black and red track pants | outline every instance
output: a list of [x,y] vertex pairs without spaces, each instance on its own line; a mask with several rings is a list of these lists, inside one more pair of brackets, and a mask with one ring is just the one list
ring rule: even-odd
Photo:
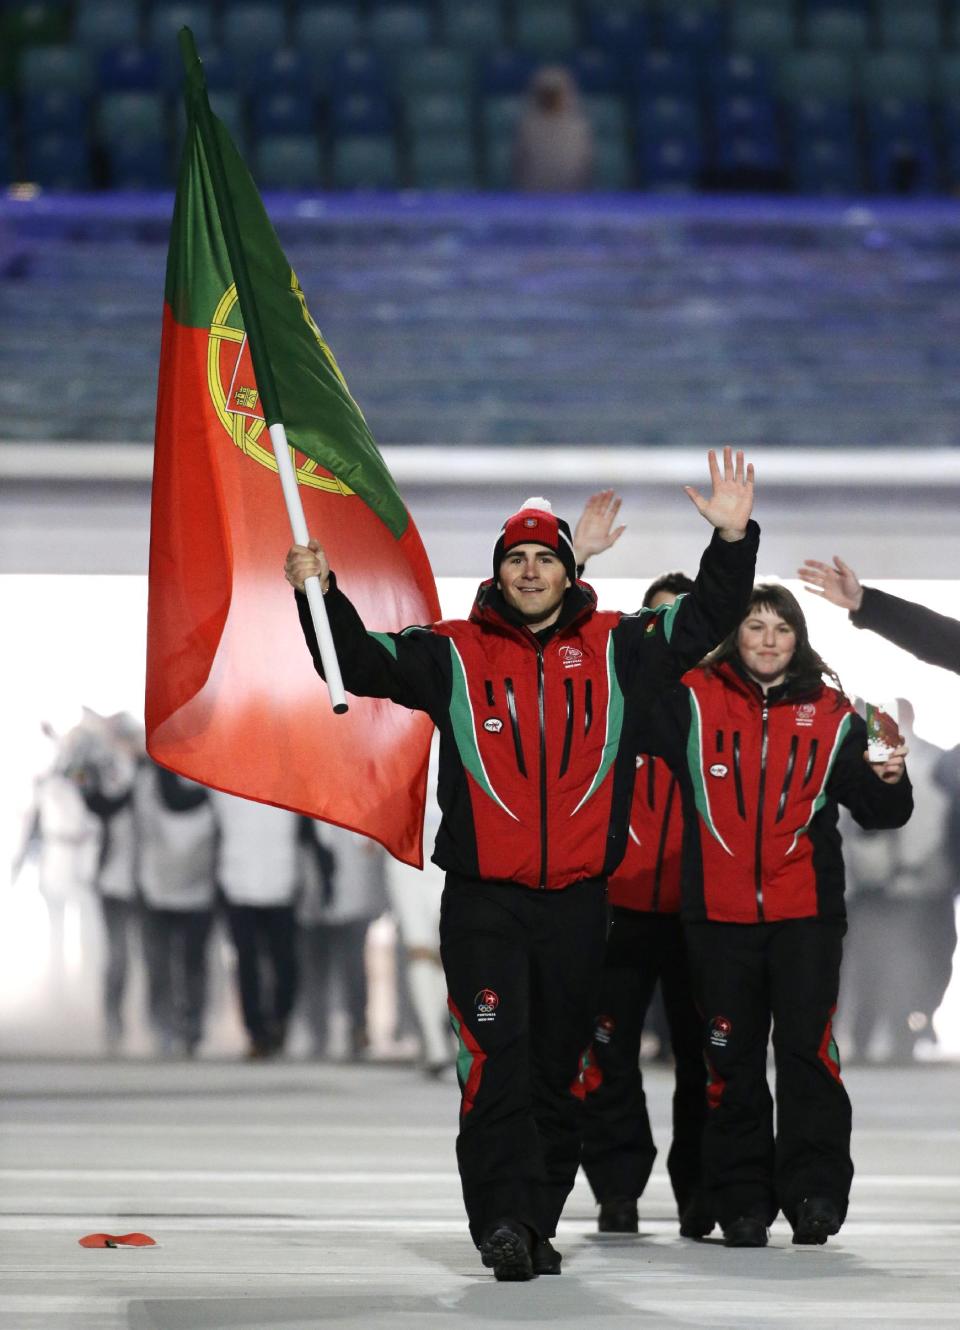
[[[851,1110],[832,1033],[832,1018],[836,1007],[845,922],[808,918],[766,924],[688,923],[685,927],[694,990],[703,1018],[704,1050],[708,1068],[708,1111],[702,1146],[704,1197],[723,1225],[744,1214],[761,1214],[771,1223],[779,1208],[792,1224],[800,1201],[811,1196],[831,1198],[844,1218],[853,1174],[850,1152]],[[776,1079],[776,1132],[766,1071],[771,1022]]]
[[462,1094],[457,1157],[471,1235],[478,1246],[488,1225],[505,1216],[526,1224],[542,1237],[552,1237],[579,1167],[583,1100],[575,1091],[582,1053],[588,1044],[596,1012],[607,925],[604,880],[591,878],[561,890],[537,891],[518,884],[465,879],[448,872],[441,905],[440,940],[452,1022],[460,1042],[458,1071]]
[[702,1050],[700,1018],[693,1000],[682,927],[678,916],[615,907],[606,949],[600,1002],[590,1055],[594,1073],[587,1082],[582,1166],[598,1203],[624,1197],[637,1198],[644,1192],[657,1153],[650,1127],[639,1060],[644,1022],[658,979],[661,985],[675,1063],[672,1142],[666,1164],[680,1215],[699,1188],[701,1137],[706,1110],[706,1075]]

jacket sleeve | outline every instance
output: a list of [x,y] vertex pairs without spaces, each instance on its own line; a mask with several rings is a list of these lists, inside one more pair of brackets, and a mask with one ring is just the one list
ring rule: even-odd
[[826,794],[848,808],[856,821],[865,830],[895,829],[906,824],[913,810],[912,787],[907,773],[894,785],[881,780],[866,761],[867,735],[865,722],[857,715],[852,714],[850,728],[840,747],[827,783]]
[[[398,633],[368,632],[351,602],[337,586],[332,572],[324,601],[337,653],[345,689],[354,695],[389,699],[403,706],[435,715],[449,691],[449,681],[443,670],[444,652],[449,658],[449,648],[445,639],[433,633],[429,627],[409,627]],[[319,648],[306,596],[296,591],[296,603],[304,636],[318,674],[324,677]]]
[[924,661],[960,674],[960,621],[937,613],[926,607],[871,587],[865,587],[860,609],[850,612],[850,619],[854,626],[871,630]]
[[644,609],[620,620],[628,640],[628,674],[642,660],[644,689],[654,693],[673,684],[725,638],[742,620],[753,588],[759,535],[758,524],[751,520],[743,539],[725,543],[716,531],[701,559],[699,571],[692,591],[681,596],[671,605],[654,610]]

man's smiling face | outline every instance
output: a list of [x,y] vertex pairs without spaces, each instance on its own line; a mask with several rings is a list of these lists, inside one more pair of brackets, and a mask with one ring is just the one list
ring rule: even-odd
[[533,631],[550,626],[559,615],[565,591],[571,584],[563,563],[557,554],[545,546],[536,544],[521,544],[511,548],[500,563],[498,574],[498,584],[508,605],[522,615],[528,627]]

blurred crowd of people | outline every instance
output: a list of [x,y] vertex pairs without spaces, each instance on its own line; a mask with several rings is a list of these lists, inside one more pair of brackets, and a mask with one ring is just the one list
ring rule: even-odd
[[393,996],[401,1035],[404,1022],[419,1036],[422,1065],[433,1076],[454,1064],[436,936],[442,875],[430,865],[422,872],[392,863],[379,845],[347,831],[292,812],[212,790],[160,767],[146,755],[142,725],[126,712],[105,717],[85,708],[81,722],[60,736],[45,726],[52,759],[34,781],[34,797],[14,867],[15,889],[25,859],[35,856],[38,885],[48,912],[51,953],[55,967],[62,958],[65,912],[78,893],[94,892],[103,931],[102,993],[103,1039],[106,1050],[117,1055],[129,1046],[131,968],[138,951],[146,977],[146,1019],[156,1055],[194,1057],[203,1043],[208,1005],[211,937],[218,919],[230,941],[237,1001],[250,1059],[269,1059],[287,1050],[293,1022],[301,1023],[301,1044],[317,1059],[336,1053],[353,1061],[367,1055],[369,997],[367,935],[374,921],[391,912],[397,929],[396,976],[403,990]]

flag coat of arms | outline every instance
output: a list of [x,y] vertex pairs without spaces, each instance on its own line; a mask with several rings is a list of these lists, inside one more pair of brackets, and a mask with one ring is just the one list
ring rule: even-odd
[[223,126],[211,113],[191,37],[183,32],[188,124],[173,217],[165,287],[152,498],[146,691],[147,747],[156,761],[209,786],[304,813],[370,835],[406,863],[422,864],[422,827],[431,721],[384,700],[352,699],[349,713],[336,717],[304,643],[291,591],[281,570],[292,536],[267,425],[284,423],[309,532],[321,541],[342,584],[372,629],[390,631],[440,618],[435,584],[421,540],[279,243],[253,181]]

